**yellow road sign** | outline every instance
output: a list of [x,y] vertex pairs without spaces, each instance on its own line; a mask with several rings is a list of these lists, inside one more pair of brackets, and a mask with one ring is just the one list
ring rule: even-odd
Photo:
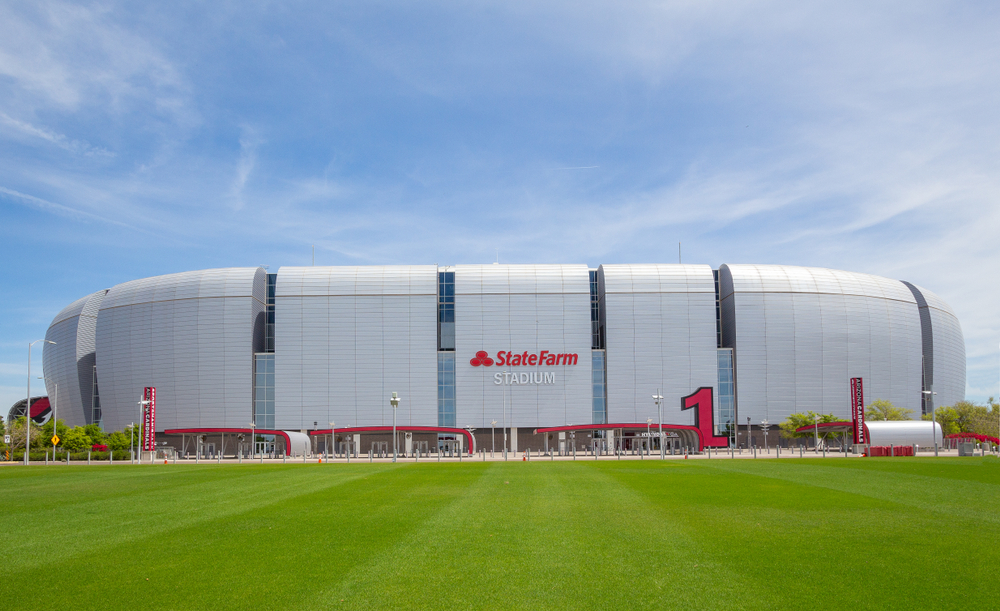
[[51,439],[53,445],[58,445],[60,438],[56,435],[54,435]]

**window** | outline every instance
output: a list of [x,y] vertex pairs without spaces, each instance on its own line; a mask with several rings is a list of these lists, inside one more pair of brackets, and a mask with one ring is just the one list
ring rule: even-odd
[[597,424],[607,424],[606,396],[606,369],[605,362],[606,356],[604,350],[594,350],[592,353],[592,387],[593,391],[592,408],[592,423]]
[[454,331],[455,317],[455,272],[446,272],[438,272],[438,350],[453,351],[455,347]]
[[721,348],[717,350],[718,360],[718,387],[719,391],[718,412],[715,419],[717,429],[716,434],[724,434],[732,431],[735,423],[735,398],[734,357],[732,348]]
[[264,351],[272,354],[275,350],[275,304],[276,282],[277,274],[267,274],[266,320],[265,329],[265,344]]
[[451,352],[438,352],[438,426],[456,427],[455,366],[455,354]]
[[275,354],[259,353],[254,355],[254,415],[253,420],[258,428],[274,429],[275,412],[274,408],[275,404]]
[[592,349],[604,349],[604,344],[603,331],[600,326],[600,310],[602,305],[599,298],[598,285],[598,270],[589,270],[590,280],[591,310],[592,342]]

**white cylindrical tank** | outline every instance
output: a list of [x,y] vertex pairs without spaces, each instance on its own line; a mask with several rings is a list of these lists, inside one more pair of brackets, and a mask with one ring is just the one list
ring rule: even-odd
[[903,420],[905,421],[866,421],[865,426],[868,432],[869,444],[874,446],[905,445],[933,446],[935,442],[939,445],[943,444],[942,432],[939,424],[931,421]]

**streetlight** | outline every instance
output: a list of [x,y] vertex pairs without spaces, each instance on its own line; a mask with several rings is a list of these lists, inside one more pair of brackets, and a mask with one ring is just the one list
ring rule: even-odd
[[[145,421],[144,415],[146,407],[153,403],[149,400],[140,399],[138,402],[139,408],[139,422],[142,423]],[[141,450],[139,450],[139,444],[136,444],[136,449],[139,456],[139,462],[141,465]],[[135,423],[133,423],[134,428]],[[141,438],[139,441],[141,442]]]
[[932,425],[931,429],[935,452],[936,457],[938,454],[938,446],[935,429],[936,423],[935,407],[933,398],[937,393],[930,390],[925,390],[921,393],[926,396],[927,401],[930,403],[932,412]]
[[[57,423],[58,425],[57,416],[58,394],[58,383],[54,381],[55,391],[55,401],[52,405],[53,413],[52,421],[53,423],[53,437],[57,437]],[[53,442],[53,460],[55,460],[56,446]],[[40,376],[35,378],[46,381],[48,380]]]
[[762,419],[760,427],[763,432],[764,437],[765,453],[768,453],[768,444],[767,433],[769,426],[768,419]]
[[656,394],[652,396],[656,405],[658,410],[659,432],[659,439],[661,460],[665,459],[664,452],[664,448],[662,428],[662,408],[661,408],[663,397],[660,393],[660,389],[658,387]]
[[491,458],[494,457],[495,449],[495,426],[498,422],[495,420],[491,420],[491,445],[492,443],[491,452]]
[[331,427],[331,445],[333,448],[334,459],[336,459],[336,454],[337,454],[336,450],[335,425],[335,421],[330,421],[329,423]]
[[[814,420],[815,424],[814,429],[815,444],[815,448],[814,448],[817,453],[819,452],[818,443],[818,423],[820,418],[819,414],[814,414]],[[748,420],[749,422],[749,417]]]
[[650,430],[650,426],[652,422],[652,418],[647,418],[647,437],[646,441],[647,445],[647,456],[648,454],[649,447],[651,443]]
[[255,451],[256,447],[255,424],[255,420],[250,421],[251,433],[251,460],[256,459],[256,453]]
[[31,418],[30,414],[31,408],[31,393],[30,389],[31,383],[30,369],[31,365],[31,349],[34,343],[43,342],[54,345],[57,343],[46,339],[40,339],[29,343],[28,354],[27,398],[25,409],[25,439],[24,462],[26,467],[29,463],[30,433],[30,426]]
[[398,397],[397,392],[393,391],[390,399],[390,403],[393,409],[393,462],[395,463],[397,459],[396,418],[396,410],[401,399]]

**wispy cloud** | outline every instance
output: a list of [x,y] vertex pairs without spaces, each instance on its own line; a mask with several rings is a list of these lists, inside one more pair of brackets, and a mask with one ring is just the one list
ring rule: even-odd
[[230,195],[233,201],[233,208],[238,211],[245,205],[244,198],[244,190],[257,161],[256,150],[261,142],[252,128],[243,126],[243,134],[239,140],[240,152],[235,175],[232,185]]
[[63,135],[32,124],[14,119],[0,111],[0,122],[21,132],[26,135],[46,141],[66,151],[79,155],[113,157],[114,153],[100,147],[95,147],[84,141],[70,139]]

